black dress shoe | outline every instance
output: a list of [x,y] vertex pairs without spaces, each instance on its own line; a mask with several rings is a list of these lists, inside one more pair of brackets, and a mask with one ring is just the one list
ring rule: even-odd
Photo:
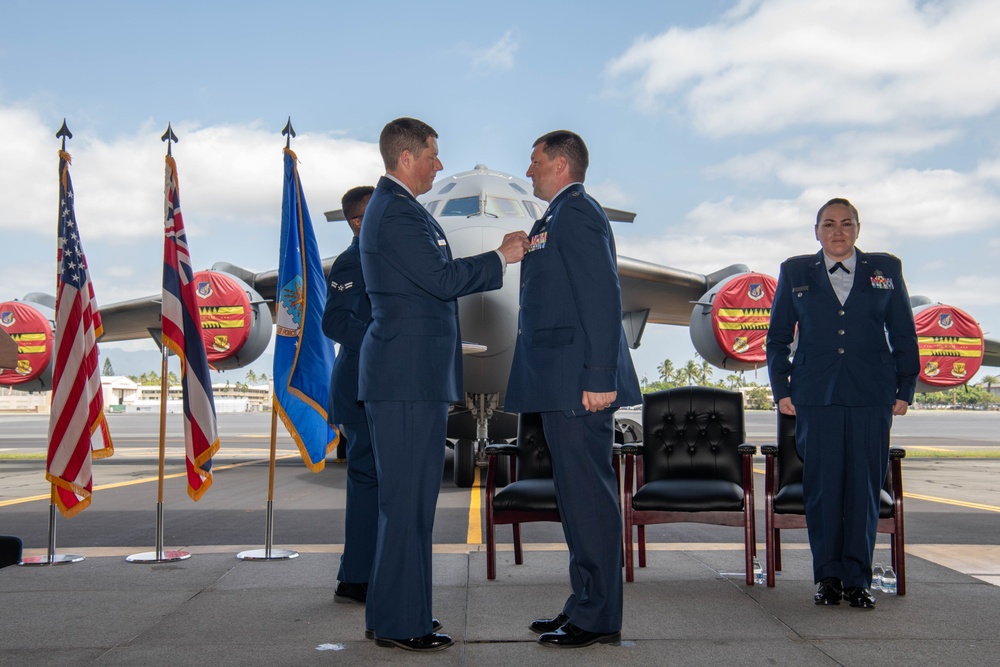
[[538,634],[553,632],[557,630],[563,625],[568,622],[569,618],[565,614],[561,613],[555,617],[550,619],[538,619],[532,622],[529,626],[530,630]]
[[393,639],[376,637],[375,641],[378,646],[387,647],[397,647],[405,650],[425,652],[442,650],[454,644],[450,636],[443,634],[431,633],[420,637],[405,639]]
[[[443,627],[442,623],[437,619],[432,619],[432,632],[436,633],[440,631]],[[365,639],[372,640],[376,638],[374,630],[366,628],[364,633]]]
[[616,643],[621,641],[621,632],[607,633],[598,633],[586,631],[568,622],[557,630],[539,635],[538,642],[543,645],[558,648],[576,648],[588,646],[597,643]]
[[818,585],[814,598],[815,604],[820,605],[839,605],[843,595],[842,585],[839,579],[832,577],[828,577],[821,580]]
[[334,601],[338,603],[358,603],[365,604],[367,596],[368,583],[355,583],[339,582],[335,591]]
[[876,602],[874,597],[867,588],[859,587],[850,587],[843,590],[844,597],[848,602],[851,607],[867,609],[874,609]]

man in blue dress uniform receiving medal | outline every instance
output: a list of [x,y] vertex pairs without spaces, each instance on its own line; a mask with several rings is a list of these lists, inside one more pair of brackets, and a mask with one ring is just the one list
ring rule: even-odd
[[568,547],[571,593],[559,614],[529,624],[543,646],[570,648],[620,641],[622,618],[622,525],[612,460],[615,409],[641,402],[640,390],[623,331],[621,298],[614,238],[605,211],[584,189],[583,182],[589,162],[587,147],[577,134],[558,130],[540,137],[534,144],[527,176],[532,180],[535,196],[551,203],[529,234],[528,253],[522,261],[519,326],[504,410],[541,413],[545,437],[551,453],[557,503]]
[[890,429],[893,417],[904,415],[913,399],[919,368],[919,354],[913,316],[899,258],[883,253],[865,253],[854,247],[861,228],[857,210],[848,200],[837,198],[825,203],[818,213],[814,234],[823,248],[816,254],[788,259],[781,265],[766,344],[769,376],[780,413],[796,416],[796,447],[803,461],[803,492],[815,583],[819,584],[813,601],[820,605],[836,605],[845,598],[852,607],[870,609],[876,605],[870,589],[881,489],[887,472]]

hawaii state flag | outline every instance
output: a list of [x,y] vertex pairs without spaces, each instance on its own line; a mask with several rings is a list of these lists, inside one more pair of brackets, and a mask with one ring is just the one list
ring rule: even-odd
[[297,158],[292,150],[284,148],[284,180],[278,275],[275,300],[277,322],[273,372],[275,396],[274,408],[299,448],[305,463],[314,473],[324,469],[326,455],[338,445],[339,433],[327,423],[326,405],[334,356],[332,343],[323,333],[321,324],[326,297],[326,282],[316,241],[297,170]]
[[115,452],[103,410],[103,398],[96,340],[104,333],[75,216],[74,193],[69,171],[70,155],[64,151],[59,151],[59,170],[58,267],[54,343],[54,357],[46,477],[55,487],[55,502],[64,516],[72,517],[90,505],[93,485],[91,459],[110,457]]
[[181,366],[188,494],[196,502],[212,484],[211,459],[219,448],[214,400],[208,362],[201,333],[202,329],[193,273],[180,205],[176,165],[169,153],[166,157],[165,178],[165,225],[162,306],[162,343],[178,356]]

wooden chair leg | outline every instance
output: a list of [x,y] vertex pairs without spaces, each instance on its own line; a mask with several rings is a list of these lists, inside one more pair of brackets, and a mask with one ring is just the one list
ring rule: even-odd
[[625,511],[626,518],[624,532],[624,547],[626,578],[626,582],[634,582],[634,563],[633,544],[632,539],[633,535],[632,514],[631,507],[626,506]]
[[639,567],[642,568],[646,567],[646,555],[645,532],[645,525],[639,525],[637,530],[638,536]]
[[514,547],[515,557],[515,563],[519,565],[523,563],[523,555],[520,528],[520,524],[513,524]]
[[494,580],[496,577],[496,545],[495,526],[493,519],[491,508],[487,507],[487,528],[486,532],[487,544],[487,576],[488,580]]

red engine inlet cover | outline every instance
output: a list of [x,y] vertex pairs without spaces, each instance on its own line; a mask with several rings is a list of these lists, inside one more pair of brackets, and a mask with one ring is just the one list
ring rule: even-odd
[[0,371],[0,385],[13,386],[34,381],[42,375],[49,366],[53,347],[53,333],[49,320],[38,310],[21,302],[2,302],[0,306],[0,325],[18,345],[17,368]]
[[941,304],[917,310],[914,315],[921,363],[919,381],[932,387],[949,388],[964,384],[980,369],[984,355],[984,338],[979,324],[969,315],[960,309]]
[[725,355],[739,362],[750,364],[766,364],[765,344],[777,281],[768,275],[756,273],[739,274],[727,281],[717,293],[712,305],[712,328],[718,345]]
[[199,271],[194,274],[202,329],[202,335],[209,365],[234,357],[243,347],[249,338],[252,321],[251,305],[244,287],[228,275],[212,271]]

